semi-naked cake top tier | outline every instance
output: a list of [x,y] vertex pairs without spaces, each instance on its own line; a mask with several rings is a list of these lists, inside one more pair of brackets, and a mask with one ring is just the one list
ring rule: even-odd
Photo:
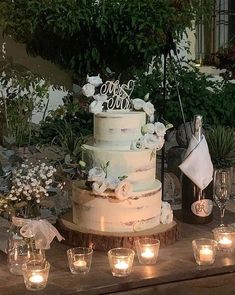
[[96,114],[94,117],[94,139],[96,147],[104,147],[109,149],[122,150],[129,150],[131,145],[132,141],[137,140],[141,135],[141,130],[142,126],[146,124],[146,115],[144,112],[124,111],[113,110]]

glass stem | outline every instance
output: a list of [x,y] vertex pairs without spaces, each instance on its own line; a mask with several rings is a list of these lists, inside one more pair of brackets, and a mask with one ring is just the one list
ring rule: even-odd
[[224,218],[225,208],[224,206],[220,208],[220,226],[224,226],[224,221],[223,223]]

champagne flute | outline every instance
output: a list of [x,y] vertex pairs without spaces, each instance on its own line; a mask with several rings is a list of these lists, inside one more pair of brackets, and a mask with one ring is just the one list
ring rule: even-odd
[[224,226],[224,221],[223,223],[224,217],[226,204],[229,199],[230,195],[230,171],[228,170],[223,169],[219,169],[214,171],[214,198],[215,202],[219,208],[220,212],[220,226]]

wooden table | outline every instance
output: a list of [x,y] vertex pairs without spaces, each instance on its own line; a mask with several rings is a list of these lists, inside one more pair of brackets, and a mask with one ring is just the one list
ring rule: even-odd
[[[218,252],[215,263],[211,266],[197,266],[194,259],[191,245],[192,239],[204,237],[212,238],[211,230],[218,224],[218,217],[211,224],[202,226],[182,224],[182,239],[173,245],[166,248],[160,249],[159,259],[156,265],[152,266],[146,266],[140,265],[136,257],[134,263],[133,270],[130,276],[125,278],[119,278],[113,277],[110,270],[106,253],[102,252],[94,252],[90,273],[84,276],[71,274],[68,267],[66,254],[67,246],[56,242],[52,245],[52,249],[47,252],[48,261],[51,263],[51,267],[48,284],[44,290],[34,293],[40,295],[50,294],[54,295],[109,294],[139,294],[143,295],[148,294],[183,294],[198,295],[211,294],[215,295],[220,294],[233,294],[235,291],[235,254],[224,254]],[[11,275],[7,269],[6,260],[6,255],[2,253],[0,257],[0,295],[20,295],[31,294],[25,289],[22,277]],[[226,212],[225,221],[229,223],[235,222],[235,213]]]

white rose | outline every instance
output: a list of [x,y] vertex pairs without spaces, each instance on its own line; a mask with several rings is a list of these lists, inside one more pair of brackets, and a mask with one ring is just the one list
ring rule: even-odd
[[133,106],[135,110],[139,110],[143,109],[143,108],[145,104],[145,103],[142,99],[136,98],[137,99],[133,99],[132,102]]
[[141,138],[140,138],[136,140],[132,141],[130,149],[133,150],[140,150],[145,148],[144,144],[144,140],[142,136]]
[[108,98],[109,97],[105,94],[96,94],[98,95],[94,95],[93,98],[97,101],[102,102],[106,102]]
[[100,77],[99,73],[98,76],[91,76],[87,75],[87,82],[91,84],[95,87],[97,87],[101,85],[103,83],[101,78]]
[[124,180],[120,182],[117,186],[115,190],[115,192],[116,198],[120,200],[125,200],[129,198],[132,193],[133,189],[133,188],[132,184],[125,180]]
[[167,202],[162,202],[161,213],[160,222],[163,224],[170,224],[173,220],[173,212],[169,203]]
[[102,181],[104,182],[94,182],[92,185],[92,191],[97,194],[101,194],[108,188],[106,180]]
[[150,102],[146,102],[143,107],[143,109],[148,116],[152,116],[154,114],[155,110],[153,104]]
[[155,133],[159,136],[162,137],[164,137],[164,136],[166,133],[166,128],[164,124],[159,122],[157,122],[155,123],[154,124]]
[[111,177],[109,177],[106,179],[107,183],[107,188],[112,190],[116,190],[115,189],[120,182],[121,181],[117,178]]
[[103,182],[105,178],[105,173],[101,167],[93,167],[95,168],[90,169],[88,173],[88,179],[86,180],[90,181],[99,182]]
[[153,134],[155,130],[155,127],[153,123],[147,123],[149,124],[145,124],[142,128],[142,131],[144,134],[147,133]]
[[93,96],[95,92],[95,88],[94,85],[93,85],[89,83],[85,84],[82,88],[82,92],[84,96],[85,95],[87,97],[91,97]]
[[149,117],[149,120],[152,124],[154,121],[154,115],[152,115]]
[[96,100],[92,102],[89,107],[89,112],[91,113],[98,114],[96,113],[101,113],[103,110],[103,105],[102,105],[103,103],[99,101],[96,101]]
[[158,143],[158,139],[157,139],[156,135],[150,134],[146,134],[143,136],[144,146],[145,148],[150,149],[154,149]]
[[155,145],[156,150],[160,150],[163,146],[165,142],[164,137],[162,137],[156,136],[156,147]]

